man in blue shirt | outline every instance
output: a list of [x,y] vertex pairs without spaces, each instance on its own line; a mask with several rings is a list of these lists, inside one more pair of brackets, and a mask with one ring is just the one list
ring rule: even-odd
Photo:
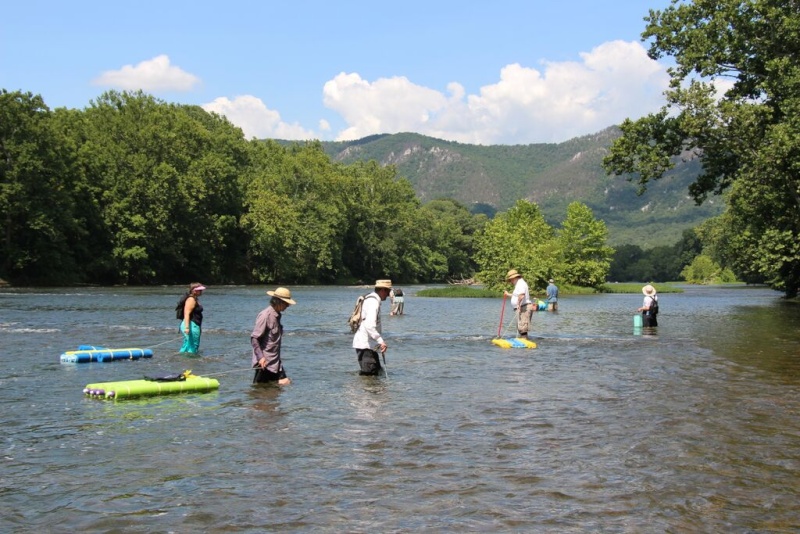
[[546,289],[548,307],[548,311],[557,311],[558,305],[558,287],[554,283],[554,279],[551,278],[548,285]]

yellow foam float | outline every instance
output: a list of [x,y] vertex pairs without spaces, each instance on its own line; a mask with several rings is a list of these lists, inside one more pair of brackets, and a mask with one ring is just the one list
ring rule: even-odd
[[499,347],[506,349],[511,348],[525,348],[530,349],[537,348],[536,343],[527,339],[521,338],[510,338],[506,339],[493,339],[492,343]]

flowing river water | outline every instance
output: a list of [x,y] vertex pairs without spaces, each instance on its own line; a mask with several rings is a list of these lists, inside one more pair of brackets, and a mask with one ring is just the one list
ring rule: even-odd
[[[508,308],[501,324],[501,299],[426,298],[415,295],[422,286],[406,288],[405,316],[388,317],[388,302],[382,306],[388,377],[360,377],[346,322],[359,287],[291,287],[298,304],[284,313],[284,362],[293,383],[284,389],[251,385],[249,336],[256,314],[267,304],[266,287],[210,286],[201,299],[206,311],[199,358],[182,355],[173,308],[183,287],[0,289],[0,421],[3,429],[0,492],[2,532],[568,532],[798,532],[800,522],[800,307],[783,301],[778,293],[759,287],[685,287],[685,293],[661,295],[660,325],[653,336],[634,332],[632,317],[643,295],[563,296],[558,313],[535,312],[532,323],[537,349],[502,349],[490,343],[499,331],[510,336]],[[186,371],[220,380],[219,391],[114,401],[92,399],[82,393],[85,384]],[[153,349],[153,358],[107,363],[61,364],[59,355],[82,344]]]

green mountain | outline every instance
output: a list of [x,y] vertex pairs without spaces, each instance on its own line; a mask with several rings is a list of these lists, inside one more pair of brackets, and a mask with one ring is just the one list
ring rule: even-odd
[[507,145],[482,146],[445,141],[412,133],[377,135],[350,142],[322,142],[323,149],[336,161],[350,163],[360,160],[375,160],[384,165],[395,165],[401,176],[408,179],[423,202],[444,197],[453,198],[477,211],[490,212],[506,210],[522,197],[539,204],[549,223],[556,226],[565,218],[568,204],[577,200],[589,206],[597,218],[604,220],[609,230],[609,240],[612,245],[636,244],[644,248],[673,244],[680,239],[682,231],[722,212],[725,207],[721,197],[713,197],[698,207],[688,195],[688,186],[700,172],[699,162],[694,159],[678,162],[677,167],[662,179],[650,184],[642,196],[637,195],[638,185],[620,177],[606,175],[601,163],[612,142],[620,133],[616,126],[597,133],[553,144]]

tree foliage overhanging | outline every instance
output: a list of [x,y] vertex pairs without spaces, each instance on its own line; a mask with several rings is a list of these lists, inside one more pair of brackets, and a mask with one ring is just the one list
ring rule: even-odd
[[707,225],[704,242],[713,253],[713,259],[732,268],[744,281],[762,281],[794,298],[800,289],[800,13],[796,2],[773,0],[695,0],[691,2],[675,2],[663,11],[651,10],[643,39],[650,40],[649,56],[654,59],[668,56],[674,59],[666,106],[659,112],[622,125],[623,136],[616,141],[604,162],[607,170],[618,174],[635,173],[642,188],[672,167],[675,157],[699,157],[704,170],[689,190],[699,204],[710,194],[727,193],[727,210],[718,220]]
[[[595,221],[587,207],[577,203],[569,207],[563,230],[558,234],[546,224],[537,206],[525,203],[490,226],[485,214],[473,214],[454,200],[440,199],[421,205],[408,181],[398,176],[395,167],[382,167],[377,162],[334,163],[317,142],[285,146],[275,141],[246,140],[241,131],[224,118],[194,106],[167,104],[141,92],[107,92],[83,110],[49,109],[39,95],[1,90],[0,103],[0,278],[16,284],[166,284],[200,280],[210,283],[327,283],[365,281],[389,276],[402,283],[437,282],[472,276],[477,270],[476,258],[492,258],[482,267],[504,272],[512,266],[538,269],[538,282],[555,275],[574,285],[598,285],[608,273],[609,253],[604,223]],[[501,229],[509,220],[516,229],[529,225],[536,231],[528,234]],[[507,256],[494,253],[504,249],[517,251]]]

